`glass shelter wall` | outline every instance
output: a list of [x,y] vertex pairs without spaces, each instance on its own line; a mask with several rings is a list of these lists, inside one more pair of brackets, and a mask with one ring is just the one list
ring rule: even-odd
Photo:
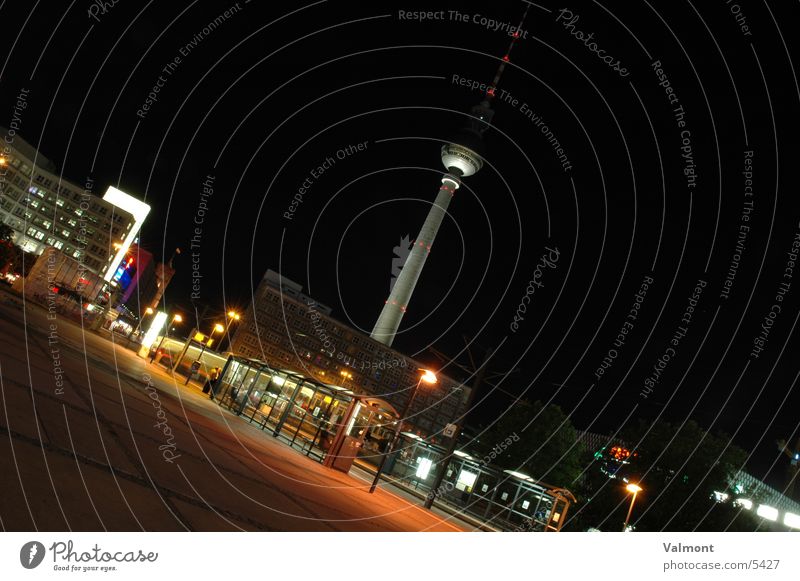
[[273,435],[304,451],[307,455],[322,459],[338,429],[345,410],[353,397],[352,392],[333,386],[324,385],[289,371],[272,368],[263,362],[231,356],[226,364],[215,391],[220,405],[265,430],[271,430]]

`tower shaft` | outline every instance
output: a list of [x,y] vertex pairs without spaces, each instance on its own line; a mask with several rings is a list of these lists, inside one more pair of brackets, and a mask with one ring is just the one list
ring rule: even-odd
[[384,306],[371,334],[372,338],[386,345],[391,346],[407,308],[408,304],[451,200],[459,184],[457,176],[448,173],[443,176],[442,185],[417,238]]

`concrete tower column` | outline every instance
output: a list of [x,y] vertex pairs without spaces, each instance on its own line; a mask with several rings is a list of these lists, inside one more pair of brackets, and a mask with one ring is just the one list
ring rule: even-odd
[[407,259],[382,310],[371,334],[372,338],[386,345],[391,346],[407,308],[415,287],[454,193],[459,186],[458,170],[451,167],[452,172],[444,175],[442,179],[442,185]]

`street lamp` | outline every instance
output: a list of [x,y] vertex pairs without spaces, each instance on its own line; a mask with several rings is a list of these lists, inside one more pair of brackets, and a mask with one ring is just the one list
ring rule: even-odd
[[399,438],[402,426],[403,419],[407,416],[418,392],[420,386],[422,382],[433,385],[437,383],[437,377],[435,373],[429,370],[420,370],[423,371],[411,395],[397,421],[397,427],[393,438],[382,457],[374,479],[368,493],[373,493],[378,483],[384,467],[387,458],[392,452]]
[[181,314],[175,314],[167,326],[156,349],[150,359],[150,363],[153,363],[162,345],[164,340],[168,334],[170,329],[174,323],[179,323],[183,320]]
[[633,483],[631,483],[626,486],[626,490],[631,493],[632,493],[632,497],[630,505],[625,521],[623,528],[623,532],[626,532],[636,498],[638,492],[643,490],[641,487]]
[[[138,334],[144,319],[144,316],[140,316],[139,322],[137,326],[128,336],[129,339],[133,334]],[[145,315],[151,315],[155,312],[154,311],[151,307],[147,307],[145,310]]]
[[339,372],[342,377],[341,387],[346,387],[346,382],[348,379],[352,379],[352,373],[343,370]]
[[[212,329],[209,335],[209,341],[212,340],[214,332],[223,332],[225,329],[222,324],[216,323]],[[207,341],[203,341],[202,343],[201,349],[194,363],[198,363],[198,370],[201,363],[201,358],[204,352],[207,345]],[[191,367],[189,372],[183,385],[188,385],[188,383],[193,374]],[[192,337],[187,337],[187,346],[192,341]],[[176,367],[177,369],[177,362]]]
[[239,314],[234,311],[230,311],[226,314],[229,320],[225,328],[225,332],[220,342],[221,346],[224,341],[227,336],[228,337],[229,330],[234,320],[239,321],[241,317]]

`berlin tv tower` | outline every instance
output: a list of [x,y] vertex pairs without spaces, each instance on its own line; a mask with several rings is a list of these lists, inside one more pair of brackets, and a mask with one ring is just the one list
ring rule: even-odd
[[372,338],[388,346],[393,342],[431,248],[451,200],[459,186],[461,179],[477,173],[483,166],[484,143],[483,134],[489,128],[494,113],[491,106],[498,84],[519,36],[530,6],[528,3],[523,17],[512,38],[506,54],[502,59],[495,76],[482,101],[471,109],[469,123],[456,137],[453,141],[442,146],[441,153],[442,162],[447,171],[441,178],[442,185],[407,259],[391,291],[371,334]]

